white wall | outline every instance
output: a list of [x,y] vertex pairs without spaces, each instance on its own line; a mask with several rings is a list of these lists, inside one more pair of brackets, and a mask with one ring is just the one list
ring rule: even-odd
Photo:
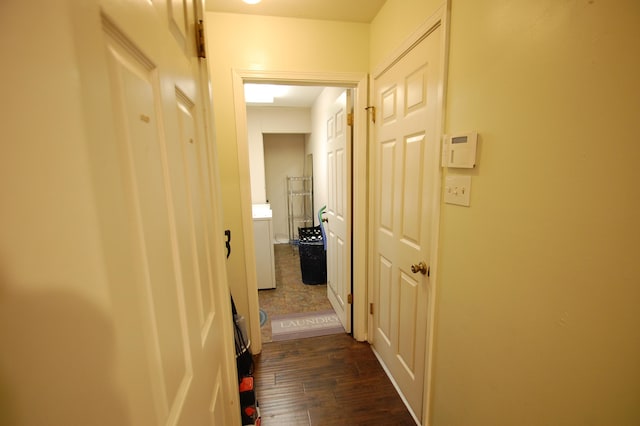
[[318,97],[311,110],[311,119],[312,131],[306,145],[305,150],[307,154],[313,153],[314,193],[314,219],[319,209],[327,204],[327,174],[326,151],[326,122],[329,115],[328,111],[337,98],[345,90],[344,88],[326,87]]
[[310,110],[305,108],[262,107],[247,107],[247,126],[250,162],[252,204],[264,204],[267,198],[266,194],[264,160],[263,139],[263,134],[268,133],[281,134],[290,133],[303,134],[311,132]]

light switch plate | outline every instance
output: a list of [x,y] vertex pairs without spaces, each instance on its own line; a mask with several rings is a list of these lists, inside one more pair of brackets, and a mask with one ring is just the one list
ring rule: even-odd
[[444,199],[445,203],[466,206],[470,206],[471,176],[466,176],[448,175],[445,180],[445,190]]

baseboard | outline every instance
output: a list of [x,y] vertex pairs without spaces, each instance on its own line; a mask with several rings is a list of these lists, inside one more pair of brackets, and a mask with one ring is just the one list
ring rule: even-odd
[[373,346],[370,346],[379,363],[383,369],[385,373],[393,385],[401,399],[416,423],[417,426],[421,426],[421,424],[399,387],[397,383],[390,373],[387,367]]

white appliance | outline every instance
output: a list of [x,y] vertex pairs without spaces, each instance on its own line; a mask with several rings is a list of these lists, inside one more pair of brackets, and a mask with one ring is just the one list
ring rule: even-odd
[[272,217],[272,211],[269,204],[254,204],[252,207],[254,230],[254,238],[256,265],[256,269],[258,289],[271,289],[276,288],[274,258],[273,236]]

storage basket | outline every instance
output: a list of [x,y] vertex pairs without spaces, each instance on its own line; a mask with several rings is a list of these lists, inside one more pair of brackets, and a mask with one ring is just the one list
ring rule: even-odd
[[314,227],[298,228],[299,242],[298,246],[302,278],[303,283],[310,285],[326,283],[327,274],[326,263],[326,253],[324,247],[324,243],[322,231],[319,225]]

